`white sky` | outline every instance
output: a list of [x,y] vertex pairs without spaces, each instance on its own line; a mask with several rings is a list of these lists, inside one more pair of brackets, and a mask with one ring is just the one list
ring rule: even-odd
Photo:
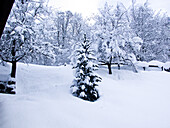
[[[89,16],[93,14],[93,13],[97,13],[99,7],[102,7],[106,1],[110,4],[112,5],[116,5],[117,1],[119,1],[123,3],[126,7],[129,7],[131,4],[131,0],[49,0],[49,4],[64,11],[71,10],[69,11],[75,12],[82,13],[83,17]],[[168,13],[169,16],[170,14],[170,0],[148,0],[152,9],[157,11],[161,10]],[[136,0],[136,3],[143,3],[147,0]]]

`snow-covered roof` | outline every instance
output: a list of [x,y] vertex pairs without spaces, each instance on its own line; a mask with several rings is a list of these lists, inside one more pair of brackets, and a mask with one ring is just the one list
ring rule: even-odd
[[161,67],[165,64],[164,63],[159,61],[154,60],[147,63],[150,65],[154,65],[160,67]]

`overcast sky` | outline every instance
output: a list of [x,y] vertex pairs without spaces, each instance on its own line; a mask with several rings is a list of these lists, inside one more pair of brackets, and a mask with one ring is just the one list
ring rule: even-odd
[[[73,12],[75,12],[82,13],[82,14],[84,17],[92,15],[93,13],[97,13],[99,7],[102,7],[105,2],[107,1],[109,4],[116,5],[116,4],[118,0],[53,0],[49,0],[49,4],[64,11],[69,10]],[[148,0],[150,4],[150,6],[153,10],[157,10],[157,11],[161,10],[168,13],[169,16],[170,14],[170,0]],[[129,7],[131,3],[131,0],[119,0],[121,2],[127,7]],[[143,3],[147,0],[136,0],[136,3]]]

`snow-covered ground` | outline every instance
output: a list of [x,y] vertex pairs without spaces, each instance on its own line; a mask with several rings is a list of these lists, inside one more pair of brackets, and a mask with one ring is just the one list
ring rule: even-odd
[[100,99],[95,102],[84,101],[71,95],[70,88],[73,78],[73,72],[71,66],[50,67],[33,65],[28,65],[19,63],[17,71],[17,94],[15,95],[0,94],[0,128],[170,128],[170,73],[158,71],[139,71],[139,73],[134,73],[128,70],[121,70],[113,69],[113,75],[109,75],[107,69],[103,67],[99,69],[98,73],[103,79],[99,86],[101,95]]

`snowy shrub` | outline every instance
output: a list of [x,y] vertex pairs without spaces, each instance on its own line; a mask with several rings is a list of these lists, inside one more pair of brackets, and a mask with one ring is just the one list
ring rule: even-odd
[[93,57],[93,50],[90,49],[90,44],[86,39],[86,35],[84,40],[85,41],[80,44],[80,48],[75,51],[76,56],[76,60],[75,64],[73,68],[74,68],[76,72],[75,73],[75,78],[73,81],[73,85],[71,86],[72,90],[72,94],[77,97],[84,99],[84,100],[93,101],[97,100],[99,98],[99,94],[97,89],[95,87],[99,85],[97,83],[101,81],[101,80],[102,79],[93,72],[94,71],[98,69],[98,65],[94,63],[96,59],[97,58]]
[[170,62],[166,62],[163,66],[165,71],[166,71],[170,72]]

